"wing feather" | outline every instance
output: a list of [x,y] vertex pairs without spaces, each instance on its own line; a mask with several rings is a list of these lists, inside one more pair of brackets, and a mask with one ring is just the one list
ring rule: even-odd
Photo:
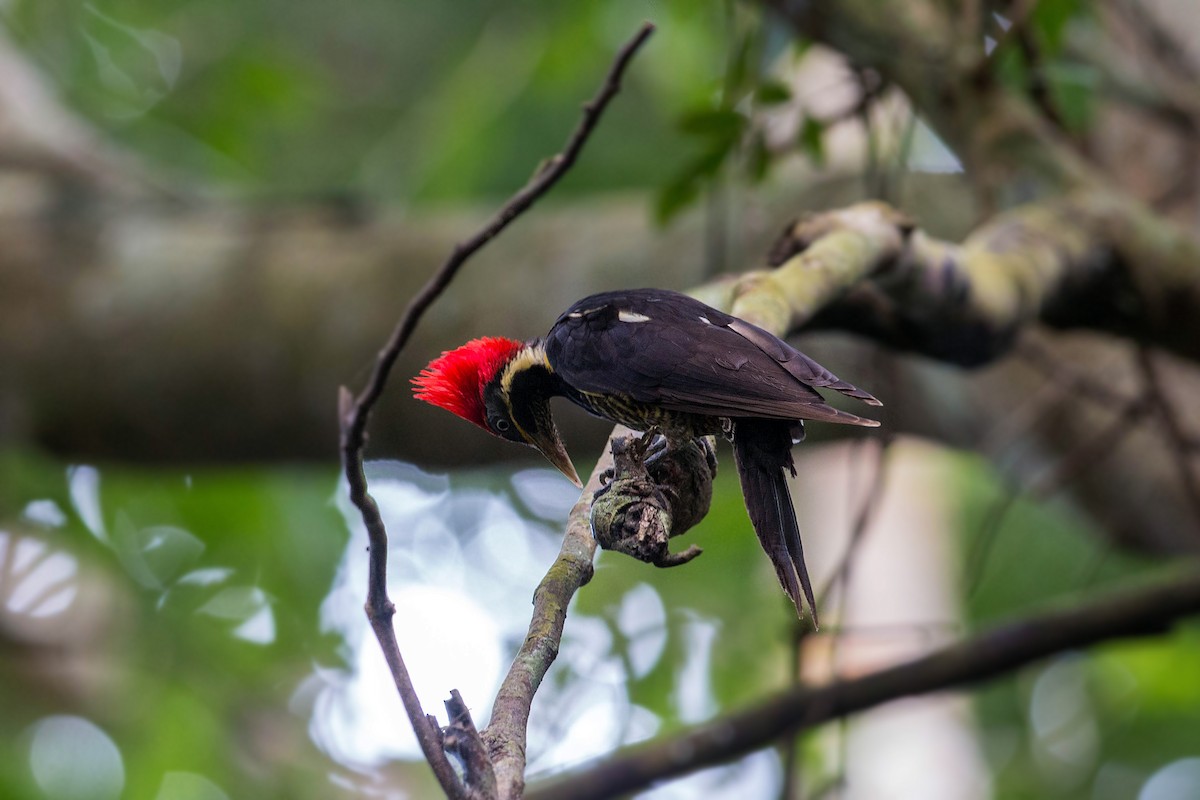
[[561,316],[546,337],[547,356],[556,372],[575,389],[593,393],[620,393],[638,402],[659,405],[670,410],[717,416],[815,420],[875,427],[878,422],[832,408],[813,387],[832,389],[877,406],[879,401],[848,383],[766,331],[681,294],[657,289],[606,293],[583,299]]

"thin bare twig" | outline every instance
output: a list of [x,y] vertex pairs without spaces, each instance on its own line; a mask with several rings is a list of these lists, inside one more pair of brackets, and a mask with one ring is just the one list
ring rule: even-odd
[[665,779],[733,759],[765,746],[786,733],[813,727],[899,698],[933,692],[991,679],[1048,656],[1118,638],[1161,634],[1180,619],[1200,613],[1200,574],[1193,565],[1187,574],[1149,586],[1120,591],[1072,608],[1045,612],[1003,625],[918,659],[860,677],[815,688],[802,687],[777,694],[753,706],[648,744],[631,748],[530,790],[528,800],[599,800],[620,795]]
[[1106,408],[1122,408],[1139,399],[1114,388],[1112,380],[1103,380],[1094,373],[1101,370],[1085,371],[1075,366],[1065,358],[1052,352],[1045,344],[1030,336],[1024,336],[1017,343],[1013,352],[1048,379],[1047,383],[1059,388],[1059,394],[1080,398]]
[[1080,477],[1112,454],[1136,428],[1138,423],[1150,412],[1150,402],[1146,396],[1123,402],[1116,416],[1096,434],[1081,442],[1065,454],[1051,467],[1024,485],[1010,485],[1002,496],[993,502],[987,512],[978,537],[972,547],[965,571],[968,597],[973,597],[981,585],[986,564],[998,537],[1000,528],[1020,496],[1024,495],[1035,501],[1045,500]]
[[894,437],[889,435],[879,436],[879,448],[876,453],[874,474],[866,495],[859,506],[858,512],[852,525],[847,545],[829,581],[818,596],[818,606],[824,605],[836,584],[842,587],[842,612],[838,615],[844,618],[845,597],[850,580],[854,557],[881,502],[886,484],[887,466],[887,456]]
[[1158,364],[1149,349],[1143,346],[1138,348],[1138,363],[1143,375],[1150,403],[1155,409],[1162,423],[1165,436],[1174,459],[1182,488],[1198,524],[1200,526],[1200,488],[1193,473],[1189,440],[1167,396]]
[[1143,3],[1132,3],[1127,0],[1112,0],[1104,5],[1115,11],[1134,33],[1143,52],[1148,55],[1152,54],[1154,59],[1165,65],[1166,70],[1187,80],[1194,80],[1200,72],[1185,48],[1170,28],[1162,23]]
[[1020,495],[1020,490],[1016,487],[1011,486],[1004,489],[1000,495],[988,507],[978,535],[972,545],[964,567],[964,580],[967,599],[974,599],[983,581],[984,572],[997,540],[1000,530]]
[[1071,483],[1113,453],[1149,412],[1150,404],[1147,398],[1140,398],[1124,406],[1116,417],[1096,435],[1080,443],[1065,455],[1051,468],[1029,483],[1025,489],[1034,500],[1042,500],[1051,496],[1065,486]]
[[654,31],[654,26],[646,22],[629,42],[618,52],[598,94],[583,107],[583,116],[561,152],[541,164],[531,179],[473,236],[457,244],[450,255],[408,305],[384,347],[379,352],[367,384],[356,398],[344,386],[339,395],[340,449],[351,500],[360,511],[370,542],[368,589],[365,608],[425,757],[430,763],[444,791],[453,798],[465,798],[467,790],[455,774],[445,754],[441,731],[424,713],[400,653],[391,621],[396,609],[387,594],[387,531],[374,498],[369,494],[363,464],[367,425],[373,408],[383,392],[392,367],[426,311],[445,290],[464,263],[553,187],[574,164],[609,102],[619,92],[622,76],[633,56]]
[[1034,500],[1045,500],[1113,453],[1150,410],[1150,399],[1145,395],[1130,397],[1088,372],[1076,368],[1034,339],[1023,337],[1014,348],[1014,353],[1046,377],[1042,393],[1048,396],[1047,402],[1035,397],[1028,410],[1018,413],[1022,418],[1019,425],[998,424],[989,438],[993,438],[995,430],[1005,430],[1005,438],[1017,438],[1042,421],[1047,414],[1052,413],[1054,404],[1063,397],[1081,398],[1116,412],[1116,417],[1096,434],[1079,443],[1061,457],[1057,463],[1033,480],[1011,484],[988,508],[978,536],[971,548],[964,570],[968,596],[973,597],[981,585],[987,562],[1002,526],[1019,497],[1024,495]]

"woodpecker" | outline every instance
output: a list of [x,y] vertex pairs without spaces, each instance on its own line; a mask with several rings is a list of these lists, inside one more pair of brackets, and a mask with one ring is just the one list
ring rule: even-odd
[[416,398],[450,411],[501,438],[535,447],[575,485],[582,486],[550,413],[550,398],[562,396],[594,415],[651,435],[662,434],[671,450],[702,436],[723,435],[731,440],[748,515],[785,592],[802,618],[802,597],[817,624],[817,611],[784,470],[796,476],[790,447],[803,439],[805,419],[875,428],[879,422],[832,408],[815,389],[830,389],[877,407],[881,401],[838,377],[772,333],[679,293],[652,288],[599,293],[578,301],[559,317],[545,337],[523,342],[499,337],[478,338],[437,358],[413,379]]

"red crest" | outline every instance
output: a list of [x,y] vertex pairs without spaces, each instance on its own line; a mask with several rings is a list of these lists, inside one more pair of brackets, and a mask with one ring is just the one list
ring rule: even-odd
[[416,398],[447,410],[489,431],[483,397],[483,389],[525,344],[521,342],[501,337],[485,337],[473,340],[456,349],[444,352],[421,371],[412,381]]

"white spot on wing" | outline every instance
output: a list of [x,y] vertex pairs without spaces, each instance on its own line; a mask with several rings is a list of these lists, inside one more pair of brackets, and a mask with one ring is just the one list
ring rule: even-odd
[[642,314],[626,310],[619,310],[618,315],[618,319],[623,322],[633,323],[637,323],[649,321],[651,318]]
[[699,318],[704,324],[710,325],[714,324],[703,314],[699,316]]

